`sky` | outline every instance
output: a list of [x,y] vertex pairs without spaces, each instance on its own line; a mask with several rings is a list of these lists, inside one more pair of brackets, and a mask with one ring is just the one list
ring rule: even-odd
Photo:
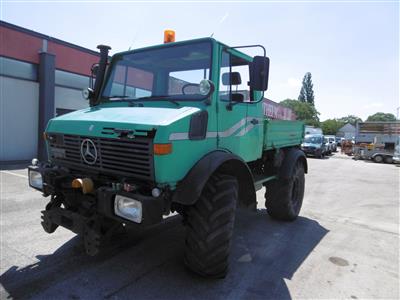
[[[210,36],[231,46],[258,44],[264,45],[271,60],[269,88],[265,96],[277,102],[289,98],[297,100],[305,72],[311,72],[315,96],[315,105],[320,114],[320,119],[337,118],[353,114],[365,119],[377,111],[396,114],[399,106],[399,2],[395,1],[293,1],[244,1],[228,2],[223,0],[202,2],[198,1],[185,2],[175,1],[92,1],[37,1],[1,0],[0,16],[2,20],[94,50],[98,44],[109,44],[112,48],[111,53],[162,43],[164,29],[175,29],[177,41]],[[254,51],[247,52],[252,55],[260,54]]]

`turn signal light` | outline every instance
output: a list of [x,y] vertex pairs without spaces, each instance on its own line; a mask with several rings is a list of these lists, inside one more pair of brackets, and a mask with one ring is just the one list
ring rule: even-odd
[[172,153],[172,144],[170,143],[166,144],[154,144],[154,154],[157,155],[164,155]]
[[171,30],[165,30],[164,33],[164,43],[176,42],[175,41],[175,31]]

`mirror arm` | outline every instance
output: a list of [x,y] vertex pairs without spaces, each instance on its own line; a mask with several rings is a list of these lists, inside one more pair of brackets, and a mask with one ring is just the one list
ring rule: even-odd
[[241,103],[243,102],[238,102],[228,101],[230,102],[226,105],[226,108],[228,111],[232,111],[234,105]]

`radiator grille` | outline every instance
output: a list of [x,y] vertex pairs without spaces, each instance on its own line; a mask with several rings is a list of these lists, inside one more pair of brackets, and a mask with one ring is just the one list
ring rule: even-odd
[[[50,145],[50,156],[53,161],[62,166],[73,167],[80,169],[90,169],[104,174],[119,175],[146,180],[154,180],[153,163],[153,147],[152,138],[144,137],[136,137],[131,140],[92,137],[72,135],[54,135],[50,134],[49,147]],[[87,164],[82,157],[81,152],[81,144],[86,139],[91,140],[95,145],[97,152],[97,158],[94,164]]]

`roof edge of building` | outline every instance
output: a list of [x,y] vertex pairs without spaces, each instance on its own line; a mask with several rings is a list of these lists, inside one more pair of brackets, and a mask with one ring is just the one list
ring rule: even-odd
[[39,38],[48,40],[61,45],[76,49],[77,50],[98,56],[99,52],[68,42],[65,41],[60,39],[49,36],[20,26],[0,20],[0,27],[4,27],[34,36]]

